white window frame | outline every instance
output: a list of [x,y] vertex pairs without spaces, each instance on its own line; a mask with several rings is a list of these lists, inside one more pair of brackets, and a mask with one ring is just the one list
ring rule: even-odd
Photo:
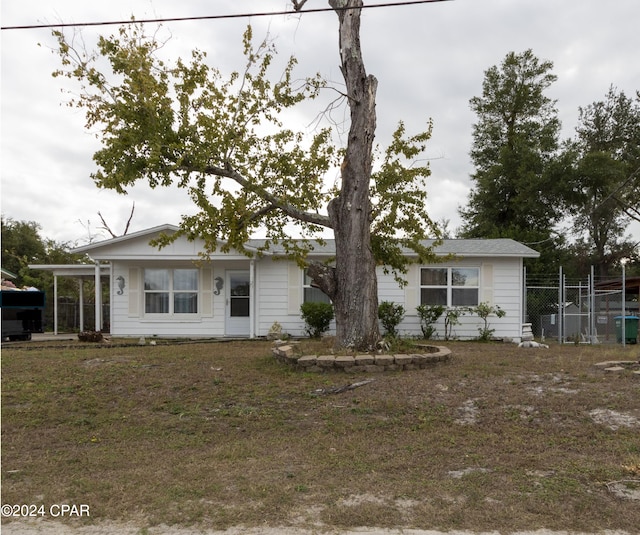
[[[477,306],[480,302],[480,283],[481,271],[480,267],[474,266],[421,266],[419,273],[419,300],[420,304],[425,304],[430,305],[441,304],[449,308],[458,308],[472,306]],[[439,270],[446,271],[446,284],[440,285],[431,284],[433,285],[422,284],[422,270]],[[423,289],[446,289],[446,303],[425,303],[423,299]],[[476,290],[476,302],[473,304],[454,304],[454,291],[458,289]],[[476,274],[476,284],[466,285],[462,285],[454,284],[453,277],[454,271],[473,270]]]
[[[201,275],[200,270],[196,268],[176,267],[161,268],[144,268],[142,275],[142,286],[143,290],[142,301],[142,308],[144,317],[151,318],[170,318],[170,317],[183,319],[200,317],[202,304],[201,289]],[[168,279],[169,285],[168,289],[152,290],[147,290],[147,285],[146,276],[148,271],[164,271],[168,273]],[[147,312],[147,294],[168,294],[168,312]],[[185,294],[194,294],[196,299],[196,312],[175,312],[175,300],[176,294]],[[176,271],[191,271],[195,272],[196,289],[175,289],[175,277],[174,275]]]

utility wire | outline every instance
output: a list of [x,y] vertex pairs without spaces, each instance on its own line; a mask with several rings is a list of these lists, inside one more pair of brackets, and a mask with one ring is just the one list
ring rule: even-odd
[[286,15],[291,15],[332,11],[344,11],[354,9],[359,9],[393,7],[451,1],[453,0],[406,0],[399,2],[388,2],[375,4],[365,5],[358,7],[335,7],[315,8],[300,10],[293,10],[219,15],[185,17],[163,18],[115,21],[90,22],[78,23],[39,24],[10,26],[1,26],[0,30],[18,30],[74,27],[80,27],[137,24],[192,21],[201,20],[215,20],[256,17]]

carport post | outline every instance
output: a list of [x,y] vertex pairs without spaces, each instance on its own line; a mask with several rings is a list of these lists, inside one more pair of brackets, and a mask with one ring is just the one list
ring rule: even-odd
[[79,325],[80,331],[84,331],[84,280],[81,276],[79,279]]
[[58,280],[57,276],[54,271],[54,335],[58,335]]
[[100,262],[96,262],[95,265],[95,331],[99,333],[102,329],[102,317],[101,311],[102,307],[101,302],[101,277]]

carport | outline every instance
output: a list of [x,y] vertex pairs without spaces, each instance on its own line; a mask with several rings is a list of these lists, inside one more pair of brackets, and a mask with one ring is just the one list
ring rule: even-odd
[[97,263],[93,265],[89,264],[48,265],[36,264],[30,264],[29,269],[48,271],[53,273],[54,279],[54,335],[58,335],[58,277],[70,277],[79,281],[79,299],[80,303],[79,312],[80,315],[79,320],[80,329],[84,331],[84,294],[83,281],[93,279],[95,283],[95,331],[102,331],[102,278],[110,279],[110,265]]

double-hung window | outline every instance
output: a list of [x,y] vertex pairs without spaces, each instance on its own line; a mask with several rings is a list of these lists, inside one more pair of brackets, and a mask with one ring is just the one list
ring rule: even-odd
[[331,303],[330,299],[323,291],[316,287],[312,286],[312,280],[305,268],[304,272],[303,285],[303,295],[305,303],[310,302],[318,302]]
[[198,314],[198,269],[144,269],[144,305],[146,314]]
[[477,306],[479,302],[479,268],[430,267],[421,269],[420,276],[420,303],[426,305],[442,305],[447,307],[470,306]]

